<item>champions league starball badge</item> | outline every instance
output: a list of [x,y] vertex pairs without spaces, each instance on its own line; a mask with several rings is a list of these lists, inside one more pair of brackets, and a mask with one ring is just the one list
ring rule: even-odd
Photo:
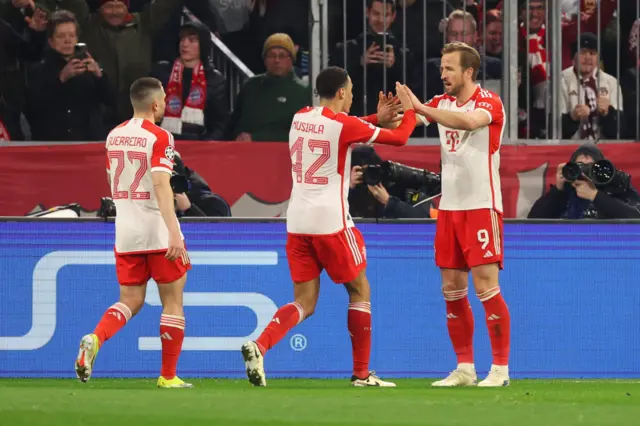
[[175,157],[175,151],[173,147],[171,146],[167,146],[165,149],[165,156],[169,161],[173,162],[173,161]]

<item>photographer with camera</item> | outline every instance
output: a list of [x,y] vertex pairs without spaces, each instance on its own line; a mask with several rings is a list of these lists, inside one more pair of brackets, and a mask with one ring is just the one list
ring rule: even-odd
[[593,143],[587,143],[580,146],[573,154],[569,162],[558,166],[555,185],[551,185],[549,192],[536,201],[529,213],[528,218],[602,219],[617,219],[640,218],[640,197],[635,189],[631,186],[629,174],[615,168],[613,164],[605,158],[601,151]]
[[425,170],[414,168],[390,161],[382,161],[371,146],[361,146],[353,149],[349,197],[350,213],[353,217],[378,218],[410,218],[423,219],[432,217],[432,205],[431,200],[440,193],[440,176]]
[[229,204],[220,196],[212,192],[207,182],[195,171],[185,166],[178,152],[175,151],[173,175],[170,180],[171,187],[174,193],[176,211],[179,217],[231,217],[231,212]]

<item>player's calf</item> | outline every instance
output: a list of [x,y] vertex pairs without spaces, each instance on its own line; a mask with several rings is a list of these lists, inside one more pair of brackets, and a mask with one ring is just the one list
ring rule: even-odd
[[163,306],[163,310],[160,320],[160,329],[159,331],[162,344],[162,361],[160,377],[158,383],[159,387],[193,387],[176,377],[177,364],[181,351],[185,333],[186,324],[183,307],[183,291],[186,281],[186,274],[172,283],[158,284],[158,289]]

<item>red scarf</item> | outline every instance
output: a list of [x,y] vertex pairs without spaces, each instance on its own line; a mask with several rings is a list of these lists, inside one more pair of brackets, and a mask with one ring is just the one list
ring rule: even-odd
[[10,136],[1,119],[0,122],[0,141],[7,141],[7,142],[11,141]]
[[529,54],[527,59],[530,70],[530,84],[533,89],[533,105],[537,108],[545,108],[545,98],[547,95],[547,81],[548,77],[547,64],[547,51],[545,45],[546,28],[543,24],[542,28],[536,33],[527,34],[526,24],[520,23],[520,38],[522,51],[526,52],[528,43],[529,49]]
[[184,66],[180,59],[176,59],[173,66],[169,82],[167,88],[165,115],[161,126],[170,132],[176,134],[182,134],[182,123],[192,124],[204,127],[204,110],[206,103],[206,96],[207,86],[205,73],[202,61],[193,69],[193,73],[189,95],[187,96],[186,105],[182,104],[183,94],[183,89],[182,85]]

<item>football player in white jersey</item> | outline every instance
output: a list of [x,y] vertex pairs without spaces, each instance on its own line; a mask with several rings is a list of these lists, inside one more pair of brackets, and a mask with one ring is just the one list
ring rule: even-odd
[[442,192],[437,221],[435,241],[435,262],[441,270],[443,295],[446,302],[448,331],[459,365],[448,377],[432,384],[439,387],[476,385],[477,379],[474,363],[473,348],[474,320],[468,298],[468,275],[470,270],[477,296],[483,304],[493,355],[493,362],[487,377],[477,385],[483,387],[508,386],[510,382],[508,368],[510,345],[510,314],[499,288],[499,272],[503,267],[503,237],[502,202],[499,169],[500,163],[499,151],[505,126],[505,115],[503,105],[498,95],[482,88],[475,82],[480,63],[480,56],[475,49],[462,42],[446,44],[442,51],[441,75],[445,93],[432,99],[424,105],[410,92],[419,119],[426,125],[433,122],[438,124],[441,143],[442,177]]
[[155,124],[162,118],[165,108],[165,93],[160,81],[152,78],[142,78],[131,84],[130,95],[134,111],[133,118],[123,123],[111,131],[106,140],[106,163],[107,175],[117,213],[115,223],[115,243],[116,273],[120,288],[120,299],[106,311],[93,332],[82,337],[75,367],[77,377],[84,383],[90,379],[97,354],[104,342],[115,335],[144,305],[147,283],[152,277],[157,284],[163,307],[160,323],[160,336],[162,344],[162,366],[157,386],[164,388],[185,388],[193,387],[176,376],[176,369],[184,337],[185,320],[182,301],[187,272],[191,267],[174,207],[174,197],[170,184],[174,155],[174,142],[171,134]]
[[403,89],[396,91],[405,112],[401,124],[394,130],[375,127],[380,117],[370,116],[365,120],[348,115],[352,101],[352,81],[343,68],[329,67],[317,76],[316,87],[321,106],[304,108],[294,116],[289,137],[293,185],[287,213],[287,237],[286,251],[294,288],[294,301],[281,307],[258,339],[244,343],[242,352],[249,381],[256,386],[266,386],[263,356],[294,327],[314,313],[319,294],[321,273],[323,268],[335,283],[344,285],[349,296],[348,315],[348,328],[352,343],[353,367],[351,386],[363,387],[372,386],[395,387],[394,383],[383,381],[369,371],[371,339],[371,317],[370,288],[365,274],[366,254],[362,235],[356,228],[349,214],[348,195],[350,175],[351,146],[356,143],[377,143],[401,146],[406,143],[415,126],[415,113],[407,92]]

